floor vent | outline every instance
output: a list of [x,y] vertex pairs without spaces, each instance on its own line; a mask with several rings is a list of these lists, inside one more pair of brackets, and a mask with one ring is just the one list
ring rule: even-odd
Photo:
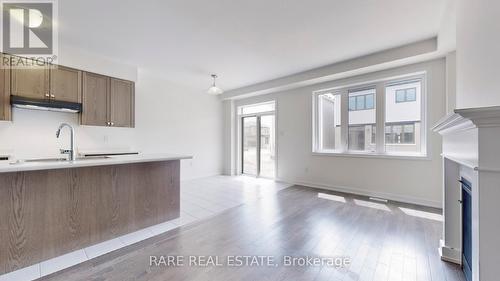
[[369,197],[370,200],[381,202],[386,203],[388,203],[388,200],[386,199],[375,197]]

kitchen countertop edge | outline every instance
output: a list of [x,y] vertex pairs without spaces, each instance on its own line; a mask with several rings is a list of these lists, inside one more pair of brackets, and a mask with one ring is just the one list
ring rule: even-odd
[[140,154],[138,155],[128,155],[114,156],[104,159],[88,159],[72,161],[50,162],[25,162],[12,164],[10,161],[0,161],[0,173],[18,172],[43,170],[62,169],[86,167],[116,165],[127,164],[153,162],[170,161],[192,159],[194,156],[171,154]]

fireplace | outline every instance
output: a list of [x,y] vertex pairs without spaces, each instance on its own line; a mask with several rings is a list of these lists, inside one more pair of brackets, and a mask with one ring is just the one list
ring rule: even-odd
[[472,185],[469,181],[462,177],[460,181],[461,185],[461,200],[460,202],[462,206],[462,268],[465,275],[467,281],[472,281]]
[[442,259],[462,265],[467,280],[473,281],[488,280],[498,280],[498,266],[500,262],[500,245],[499,241],[500,225],[499,221],[500,207],[498,200],[500,196],[500,147],[498,143],[500,136],[500,106],[494,107],[458,109],[441,120],[432,129],[442,135],[443,141],[442,153],[443,159],[443,237],[439,249]]

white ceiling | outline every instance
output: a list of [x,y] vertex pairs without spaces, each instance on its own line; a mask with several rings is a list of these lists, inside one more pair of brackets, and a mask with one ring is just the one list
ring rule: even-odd
[[60,45],[69,44],[111,58],[164,73],[173,81],[198,87],[207,87],[210,82],[210,73],[214,72],[220,75],[219,85],[228,90],[284,76],[393,47],[436,36],[439,29],[446,0],[218,0],[59,0],[59,35]]

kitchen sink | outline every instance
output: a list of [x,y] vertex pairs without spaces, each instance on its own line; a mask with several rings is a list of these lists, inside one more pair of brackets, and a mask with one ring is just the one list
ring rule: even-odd
[[85,160],[91,160],[108,159],[112,157],[109,156],[88,156],[84,157],[77,157],[76,161]]
[[60,162],[67,161],[67,159],[65,158],[40,158],[36,159],[21,159],[11,163],[12,164],[30,163],[37,162]]
[[41,159],[29,159],[23,160],[21,161],[28,162],[54,162],[67,161],[67,159],[65,158],[43,158]]

